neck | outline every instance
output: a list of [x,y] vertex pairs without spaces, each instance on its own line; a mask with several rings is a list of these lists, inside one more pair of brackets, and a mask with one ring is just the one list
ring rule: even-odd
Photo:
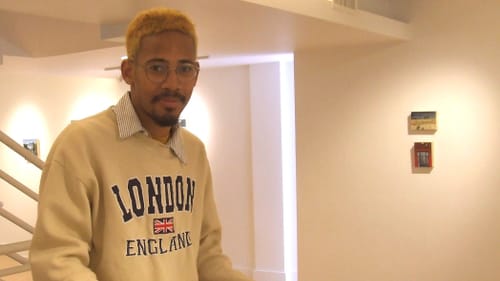
[[171,127],[162,127],[158,128],[145,128],[149,131],[148,132],[152,138],[160,142],[165,144],[169,140],[171,133]]

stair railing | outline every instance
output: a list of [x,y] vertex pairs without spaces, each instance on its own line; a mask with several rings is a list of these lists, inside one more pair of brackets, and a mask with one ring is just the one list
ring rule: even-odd
[[[0,280],[3,277],[29,271],[31,270],[28,259],[18,253],[25,251],[29,251],[31,240],[23,241],[0,245],[0,256],[5,255],[18,262],[20,265],[10,267],[0,270]],[[41,159],[36,156],[31,152],[15,141],[6,134],[0,130],[0,142],[1,142],[33,164],[40,169],[43,169],[44,163]],[[0,168],[0,177],[5,181],[29,197],[38,202],[38,194],[2,170]],[[0,215],[19,227],[32,234],[35,228],[4,208],[2,202],[0,202]]]

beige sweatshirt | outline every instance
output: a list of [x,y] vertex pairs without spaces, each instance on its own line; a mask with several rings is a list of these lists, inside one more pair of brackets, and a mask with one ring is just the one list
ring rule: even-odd
[[180,127],[176,132],[183,155],[180,159],[169,146],[160,143],[140,132],[124,138],[120,136],[115,112],[111,108],[98,115],[74,122],[64,130],[53,145],[42,174],[37,222],[30,252],[33,281],[250,281],[247,277],[232,269],[231,263],[221,250],[221,228],[215,205],[210,170],[204,147],[198,138]]

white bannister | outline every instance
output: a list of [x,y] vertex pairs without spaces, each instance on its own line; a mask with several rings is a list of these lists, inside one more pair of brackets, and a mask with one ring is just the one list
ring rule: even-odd
[[31,240],[26,240],[28,241],[24,241],[12,243],[4,245],[0,245],[0,255],[5,255],[7,254],[20,252],[29,250],[29,248],[31,244]]
[[38,194],[30,189],[20,182],[6,173],[1,169],[0,170],[0,178],[1,178],[25,194],[33,199],[33,200],[38,201]]
[[8,253],[7,256],[21,264],[26,264],[30,261],[27,258],[16,253]]
[[[0,245],[0,255],[5,255],[18,262],[20,265],[8,267],[9,268],[0,269],[0,281],[3,281],[2,277],[24,272],[31,270],[28,259],[18,254],[20,252],[29,251],[31,240],[27,241],[18,242],[2,245]],[[0,130],[0,141],[31,163],[40,169],[43,169],[44,163],[42,160],[26,149]],[[8,183],[29,197],[38,202],[38,194],[23,184],[0,169],[0,177]],[[0,202],[0,215],[16,225],[30,233],[33,233],[34,227],[19,218],[2,207],[4,203]]]
[[2,207],[2,204],[0,204],[0,215],[18,226],[22,228],[28,232],[32,234],[34,230],[34,227],[22,220]]
[[23,264],[25,265],[21,265],[8,268],[0,270],[0,277],[8,276],[11,275],[28,271],[31,269],[29,264]]

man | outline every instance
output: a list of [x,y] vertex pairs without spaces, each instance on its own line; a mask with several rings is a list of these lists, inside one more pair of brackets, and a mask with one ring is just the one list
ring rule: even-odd
[[142,12],[130,23],[126,38],[128,60],[123,60],[121,68],[123,79],[131,88],[115,106],[96,115],[70,124],[55,141],[47,160],[41,179],[38,218],[30,252],[33,281],[199,281],[249,281],[247,277],[232,269],[231,263],[221,250],[221,226],[216,212],[210,170],[204,147],[200,140],[178,125],[179,116],[189,100],[198,77],[199,65],[196,61],[197,39],[192,21],[179,12],[162,7]]

